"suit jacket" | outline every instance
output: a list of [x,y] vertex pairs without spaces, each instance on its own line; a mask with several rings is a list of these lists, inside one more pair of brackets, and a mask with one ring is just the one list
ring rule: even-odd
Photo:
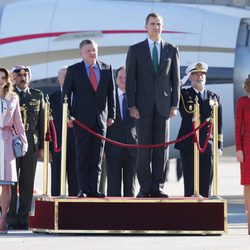
[[[20,95],[19,91],[15,88],[15,92],[19,95],[20,99],[20,104],[21,110],[22,120],[24,124],[26,134],[28,138],[28,140],[32,140],[35,148],[32,150],[42,149],[43,149],[44,145],[44,98],[43,94],[40,90],[36,89],[30,88],[27,89],[26,94],[24,98],[21,98]],[[30,146],[28,150],[31,150]]]
[[[56,130],[57,136],[57,140],[58,146],[59,148],[61,144],[62,126],[62,93],[60,89],[56,91],[49,95],[50,108],[51,108],[53,120]],[[52,152],[53,150],[53,145],[50,145],[51,149]]]
[[[17,95],[16,94],[8,93],[5,98],[6,102],[6,109],[4,106],[3,110],[4,114],[3,127],[10,127],[14,126],[16,132],[20,138],[23,144],[23,146],[27,151],[28,145],[27,138],[25,134],[24,127],[21,116],[20,112],[19,99]],[[11,131],[3,129],[2,131],[2,135],[4,142],[4,152],[0,152],[3,153],[2,157],[4,157],[4,166],[0,166],[4,168],[5,172],[5,176],[4,180],[7,181],[17,181],[16,163],[13,151],[12,143],[13,139],[13,135]]]
[[[107,128],[107,138],[120,142],[130,144],[136,144],[137,136],[136,138],[136,134],[135,121],[128,113],[125,120],[122,120],[120,110],[120,105],[118,95],[118,91],[116,91],[116,102],[117,106],[116,111],[116,119],[113,125]],[[108,158],[113,157],[118,157],[121,155],[123,148],[109,143],[105,143],[105,149],[106,155]],[[129,152],[131,156],[136,157],[136,149],[134,148],[128,148]]]
[[70,104],[69,107],[71,113],[75,118],[79,120],[87,126],[90,127],[94,126],[97,122],[101,128],[105,128],[107,118],[115,119],[115,90],[112,70],[111,66],[99,61],[97,61],[100,71],[100,80],[98,86],[97,92],[95,92],[91,84],[85,68],[84,62],[83,61],[68,67],[66,76],[65,81],[63,87],[63,96],[67,95],[69,100],[71,96],[71,92],[73,92],[73,100],[72,107]]
[[179,103],[180,83],[180,78],[179,55],[177,47],[168,43],[161,41],[160,63],[158,69],[158,73],[155,74],[149,48],[148,39],[144,40],[144,41],[129,47],[126,63],[127,76],[126,89],[129,107],[136,106],[140,112],[140,116],[147,116],[153,109],[155,104],[159,114],[167,118],[169,117],[170,108],[173,106],[177,108]]
[[[179,132],[178,137],[179,138],[194,130],[192,124],[193,114],[186,112],[185,108],[190,111],[194,110],[194,105],[197,94],[194,89],[192,87],[185,89],[183,88],[181,91],[181,100],[179,108],[180,113],[182,118],[181,125]],[[212,107],[209,102],[212,99],[217,98],[219,104],[218,113],[218,134],[222,134],[222,109],[221,104],[220,97],[211,91],[205,89],[205,99],[200,103],[200,123],[204,122],[207,118],[211,116],[212,112]],[[180,142],[176,143],[175,148],[180,150],[187,151],[193,150],[194,137],[190,135],[190,137]],[[203,146],[206,140],[209,129],[209,124],[199,130],[200,142],[201,146]],[[221,149],[224,147],[221,139],[218,143],[218,148]],[[209,141],[212,142],[212,140]]]

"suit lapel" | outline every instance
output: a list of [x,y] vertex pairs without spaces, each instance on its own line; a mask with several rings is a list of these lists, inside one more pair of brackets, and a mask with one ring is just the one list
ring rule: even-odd
[[86,82],[93,91],[95,92],[88,76],[84,61],[83,61],[79,64],[79,68],[80,67],[82,68],[78,71],[80,76],[80,82],[85,84],[85,80],[86,78]]
[[117,111],[117,115],[118,119],[122,120],[120,109],[121,111],[120,106],[120,105],[118,93],[118,87],[116,87],[116,102],[117,108],[116,106]]
[[96,61],[97,64],[99,68],[100,72],[100,79],[99,79],[97,91],[98,91],[98,90],[103,79],[102,69],[103,71],[105,69],[103,63],[99,61]]
[[167,43],[162,40],[161,42],[161,46],[160,61],[160,62],[158,70],[158,74],[160,72],[165,63],[167,59],[168,51],[168,47]]
[[154,68],[153,69],[153,64],[152,60],[149,46],[148,41],[148,40],[147,38],[144,42],[144,46],[143,47],[144,49],[143,54],[145,55],[147,64],[149,66],[149,70],[150,69],[152,74],[155,75]]

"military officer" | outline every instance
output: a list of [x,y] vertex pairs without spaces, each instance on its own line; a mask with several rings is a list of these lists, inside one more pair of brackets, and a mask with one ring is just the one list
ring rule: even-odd
[[[188,79],[191,81],[191,87],[187,88],[182,88],[181,93],[181,99],[179,109],[182,120],[178,136],[179,138],[187,134],[193,130],[192,122],[195,99],[197,96],[200,109],[200,122],[203,122],[212,115],[212,110],[215,96],[217,99],[219,104],[218,113],[218,135],[219,143],[218,142],[219,152],[222,152],[222,111],[220,97],[213,92],[205,88],[207,69],[208,71],[208,65],[203,62],[196,62],[187,67],[186,71],[186,75],[182,80],[183,85]],[[194,140],[192,136],[183,141],[176,143],[175,148],[179,150],[183,169],[184,183],[184,195],[188,197],[193,195],[194,191],[194,145],[193,147]],[[211,185],[213,175],[212,170],[213,170],[212,161],[213,154],[212,153],[212,136],[210,136],[208,145],[204,153],[199,153],[199,174],[200,172],[199,181],[199,186],[200,194],[204,197],[210,197]],[[209,129],[209,124],[199,130],[199,140],[201,147],[203,147],[207,138]]]
[[[8,229],[28,229],[28,215],[30,211],[33,195],[33,190],[36,167],[38,157],[43,157],[44,129],[44,99],[43,94],[40,90],[34,89],[29,87],[31,76],[31,71],[29,67],[20,65],[13,68],[14,81],[16,93],[19,95],[20,101],[20,108],[28,142],[28,150],[25,156],[16,159],[16,163],[18,179],[18,183],[12,187],[11,202],[8,217]],[[17,185],[19,189],[19,206],[17,209]]]

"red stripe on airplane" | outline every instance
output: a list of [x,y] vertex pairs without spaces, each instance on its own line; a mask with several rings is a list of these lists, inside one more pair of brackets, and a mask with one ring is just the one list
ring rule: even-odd
[[[43,38],[56,37],[67,34],[71,34],[89,32],[95,32],[93,31],[75,31],[71,32],[58,32],[46,33],[34,34],[18,36],[9,37],[0,39],[0,45],[10,43],[21,41],[36,39]],[[105,34],[127,34],[132,33],[130,34],[141,33],[147,33],[147,31],[145,30],[103,30],[102,33]],[[161,33],[176,34],[187,34],[188,32],[168,31],[164,31]]]

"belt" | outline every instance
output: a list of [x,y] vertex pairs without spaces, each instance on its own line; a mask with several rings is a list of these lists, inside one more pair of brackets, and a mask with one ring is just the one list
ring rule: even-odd
[[27,123],[23,125],[25,126],[24,127],[25,131],[35,131],[36,130],[36,126],[32,124]]

